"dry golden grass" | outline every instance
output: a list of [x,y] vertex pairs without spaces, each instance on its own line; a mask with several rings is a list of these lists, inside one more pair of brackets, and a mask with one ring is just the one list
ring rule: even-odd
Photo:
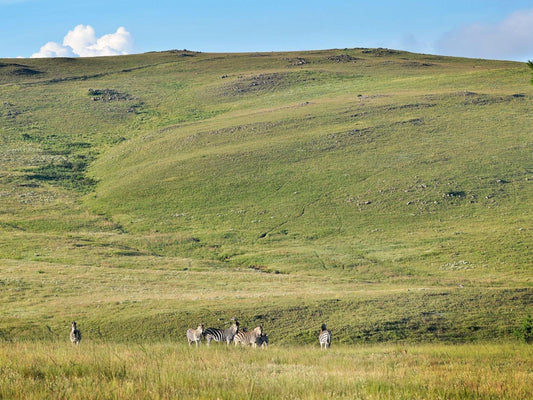
[[103,398],[126,399],[244,399],[323,399],[330,398],[353,399],[510,399],[522,400],[533,397],[532,346],[488,344],[484,345],[378,346],[335,346],[329,351],[322,351],[316,346],[279,347],[274,344],[265,350],[229,347],[222,345],[202,346],[198,349],[179,343],[156,343],[140,345],[108,344],[86,341],[75,347],[66,342],[14,343],[0,345],[0,398],[11,399],[99,399]]

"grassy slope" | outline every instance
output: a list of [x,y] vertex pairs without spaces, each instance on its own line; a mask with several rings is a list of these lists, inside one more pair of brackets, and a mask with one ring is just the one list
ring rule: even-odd
[[378,50],[353,49],[295,53],[241,54],[206,54],[171,52],[94,59],[2,60],[0,66],[0,242],[2,301],[1,337],[59,337],[70,319],[82,319],[88,336],[110,338],[118,323],[135,339],[173,337],[199,321],[222,325],[235,314],[248,325],[262,320],[275,342],[311,342],[321,321],[328,320],[342,342],[393,340],[466,340],[509,337],[531,305],[532,225],[531,89],[525,64],[448,58]]

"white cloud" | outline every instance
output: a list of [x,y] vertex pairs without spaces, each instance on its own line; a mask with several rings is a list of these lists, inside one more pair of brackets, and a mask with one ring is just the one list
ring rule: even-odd
[[85,57],[100,56],[121,55],[130,54],[133,44],[133,39],[130,33],[123,27],[119,27],[115,33],[105,35],[99,38],[97,38],[94,28],[89,25],[79,25],[67,33],[63,40],[63,44],[59,44],[54,42],[49,42],[43,46],[39,51],[31,56],[32,58],[45,57],[59,57],[76,56]]
[[89,25],[78,25],[72,30],[67,33],[63,40],[63,46],[71,48],[74,53],[80,56],[89,56],[93,55],[89,48],[97,42],[95,31],[93,27]]
[[490,24],[475,23],[450,32],[443,36],[437,43],[437,51],[450,55],[470,57],[474,57],[494,59],[511,59],[524,61],[533,58],[533,9],[514,12],[498,23]]
[[31,57],[34,58],[57,57],[72,57],[73,54],[70,48],[66,47],[54,42],[49,42],[42,46],[38,53],[34,53]]

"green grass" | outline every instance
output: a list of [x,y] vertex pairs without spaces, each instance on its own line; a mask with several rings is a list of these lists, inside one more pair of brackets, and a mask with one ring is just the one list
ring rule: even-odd
[[[280,397],[275,388],[295,384],[290,365],[312,371],[288,396],[303,397],[301,390],[313,386],[318,398],[335,391],[348,398],[519,398],[525,389],[485,388],[483,382],[459,376],[458,368],[474,371],[484,362],[494,366],[493,381],[509,382],[508,370],[498,369],[503,354],[482,361],[472,355],[453,365],[450,381],[420,384],[422,373],[416,373],[413,385],[398,383],[415,363],[432,363],[443,342],[450,353],[503,344],[504,353],[519,342],[516,337],[532,309],[533,178],[531,130],[533,89],[527,64],[423,55],[379,49],[339,49],[307,52],[244,54],[211,54],[177,51],[88,59],[48,59],[0,60],[0,338],[3,351],[16,343],[28,359],[27,372],[2,369],[1,380],[13,373],[24,378],[33,373],[31,357],[49,347],[59,354],[72,320],[77,320],[93,355],[105,352],[101,346],[115,346],[122,359],[140,357],[139,350],[125,356],[128,346],[158,347],[150,363],[177,351],[164,341],[184,341],[184,330],[200,323],[223,327],[235,316],[247,327],[262,323],[274,348],[295,346],[308,355],[290,360],[279,372],[265,359],[257,361],[268,374],[264,398]],[[317,328],[326,321],[341,349],[328,356],[338,372],[347,358],[367,355],[366,345],[414,346],[420,351],[404,366],[404,375],[368,376],[355,385],[342,377],[320,388],[308,382],[320,375],[314,356]],[[105,375],[87,358],[75,367],[94,375],[78,387],[66,385],[58,393],[45,390],[64,381],[62,371],[37,370],[36,388],[2,393],[0,397],[65,397]],[[124,397],[134,392],[165,398],[174,395],[175,377],[163,385],[151,374],[143,388],[109,375],[107,388]],[[238,376],[239,399],[250,394],[250,379]],[[233,397],[216,383],[206,397]],[[376,359],[352,369],[370,374]],[[212,372],[211,383],[228,378]],[[282,374],[282,386],[269,381]],[[241,352],[242,363],[256,362]],[[171,366],[164,374],[179,373]]]

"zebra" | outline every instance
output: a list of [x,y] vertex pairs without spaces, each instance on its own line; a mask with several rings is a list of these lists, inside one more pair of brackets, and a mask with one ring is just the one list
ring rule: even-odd
[[239,322],[233,318],[233,323],[230,327],[225,329],[211,328],[207,328],[203,333],[206,339],[208,345],[210,345],[211,340],[218,342],[226,341],[228,346],[232,340],[239,330]]
[[264,334],[262,334],[256,341],[256,345],[259,346],[264,349],[264,348],[268,347],[269,339],[268,340],[268,335]]
[[327,329],[326,324],[322,324],[321,329],[321,331],[318,337],[318,338],[321,348],[327,349],[330,347],[331,341],[331,332]]
[[262,337],[263,333],[263,329],[261,325],[260,325],[249,332],[242,331],[237,333],[233,339],[236,347],[239,343],[243,345],[252,345],[253,347],[257,347],[257,341]]
[[81,333],[79,329],[77,328],[77,324],[76,322],[72,322],[72,326],[70,334],[70,341],[74,344],[78,345],[81,340]]
[[189,345],[191,345],[193,341],[194,342],[195,342],[197,348],[199,346],[204,329],[204,325],[200,324],[197,329],[189,329],[186,331],[186,335]]

